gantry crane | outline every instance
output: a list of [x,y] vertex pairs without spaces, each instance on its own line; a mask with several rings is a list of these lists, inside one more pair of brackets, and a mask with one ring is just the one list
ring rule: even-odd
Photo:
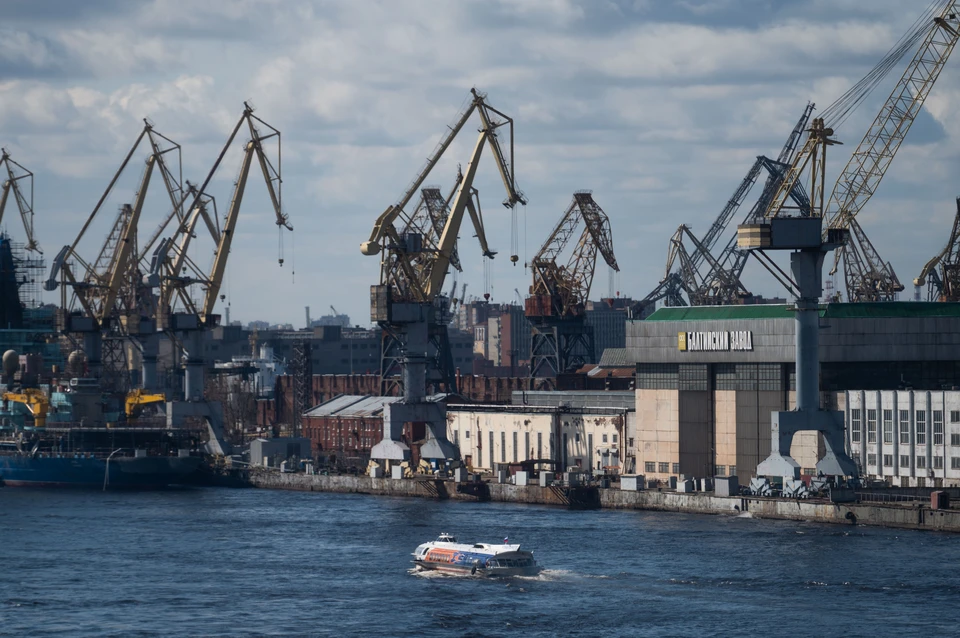
[[928,286],[926,301],[960,302],[960,197],[956,199],[957,210],[949,237],[944,248],[926,263],[918,277],[914,279],[917,300],[920,300],[920,291],[923,286]]
[[[381,255],[380,284],[371,288],[371,318],[381,326],[385,340],[396,343],[402,382],[402,400],[387,406],[384,413],[384,438],[372,451],[371,456],[378,459],[401,460],[408,458],[409,449],[401,439],[403,423],[413,421],[426,423],[429,430],[428,441],[421,449],[422,458],[442,459],[459,458],[459,450],[446,439],[445,406],[424,400],[428,382],[435,380],[454,391],[456,381],[435,364],[429,367],[436,372],[428,376],[428,364],[438,356],[431,349],[431,327],[447,326],[448,301],[441,291],[451,265],[463,216],[469,214],[484,256],[492,258],[494,253],[487,244],[481,213],[474,203],[476,195],[473,184],[484,146],[491,148],[507,193],[504,205],[509,208],[527,201],[516,185],[513,166],[513,120],[487,103],[485,95],[472,88],[470,102],[447,132],[404,194],[378,217],[368,241],[361,244],[362,255]],[[475,111],[480,117],[479,135],[447,212],[444,204],[442,227],[438,233],[431,220],[429,233],[416,220],[416,214],[404,211],[439,160]],[[499,130],[505,126],[509,132],[509,157],[502,151]],[[381,375],[385,383],[389,363],[382,363]]]
[[[47,291],[61,289],[61,308],[60,329],[64,334],[81,336],[90,374],[102,380],[114,390],[124,389],[128,385],[123,378],[125,344],[129,338],[145,337],[156,330],[152,294],[142,284],[142,272],[137,253],[139,223],[151,177],[158,166],[172,205],[175,210],[181,207],[180,146],[155,130],[149,121],[144,120],[144,127],[72,244],[63,247],[52,262],[50,274],[44,286]],[[100,250],[93,260],[84,260],[78,252],[78,246],[129,163],[145,140],[149,146],[145,166],[133,203],[122,205]],[[108,361],[114,359],[106,377],[102,366],[105,338],[107,344]],[[176,172],[167,164],[166,156],[171,153],[176,155]]]
[[[620,271],[614,255],[609,218],[594,200],[590,191],[577,191],[555,228],[530,263],[534,281],[525,304],[525,314],[532,326],[532,339],[530,373],[532,378],[542,378],[548,386],[557,375],[597,361],[592,327],[586,324],[586,304],[595,271],[597,251],[614,271]],[[582,222],[583,227],[565,265],[557,262],[581,226]]]
[[829,229],[850,229],[849,242],[836,251],[834,265],[831,274],[835,273],[841,258],[844,265],[844,276],[848,299],[853,302],[893,300],[904,289],[889,263],[883,261],[854,219],[874,193],[960,37],[960,22],[957,17],[957,0],[947,0],[931,6],[923,20],[918,21],[918,26],[902,40],[904,49],[923,38],[914,56],[839,177],[829,200],[824,233]]
[[[34,235],[33,185],[34,174],[12,159],[8,151],[4,147],[0,151],[0,164],[6,172],[6,178],[3,183],[0,193],[0,224],[2,224],[3,216],[10,193],[13,193],[26,234],[25,250],[42,253]],[[29,195],[25,194],[20,182],[27,182]]]

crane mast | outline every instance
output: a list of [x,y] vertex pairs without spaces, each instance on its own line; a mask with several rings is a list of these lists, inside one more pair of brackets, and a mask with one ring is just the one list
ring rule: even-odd
[[[0,162],[3,166],[7,176],[3,183],[0,193],[0,224],[2,224],[3,216],[10,193],[13,193],[20,215],[26,235],[25,250],[42,253],[36,240],[34,234],[33,185],[34,174],[12,159],[6,148],[0,150]],[[22,180],[27,180],[29,184],[29,199],[24,193],[20,185]]]
[[824,231],[835,228],[850,229],[850,243],[836,251],[832,272],[836,272],[838,262],[843,259],[848,298],[852,301],[892,300],[903,288],[889,263],[884,262],[861,229],[852,225],[856,216],[872,197],[960,37],[956,0],[945,1],[916,53],[840,175],[829,200]]
[[[550,386],[558,375],[585,364],[597,361],[592,327],[586,324],[586,305],[594,276],[598,252],[613,270],[620,271],[614,254],[609,218],[594,200],[590,191],[577,191],[558,223],[531,262],[533,281],[525,306],[525,314],[532,325],[531,378],[542,379],[543,386]],[[557,262],[583,224],[583,228],[565,265]]]
[[[372,450],[372,458],[401,461],[409,457],[409,449],[401,439],[404,422],[416,421],[426,423],[429,430],[427,442],[420,451],[423,458],[446,459],[459,458],[459,449],[446,439],[445,406],[425,399],[428,385],[456,392],[456,380],[447,332],[449,301],[443,294],[444,281],[449,270],[458,266],[457,241],[464,215],[469,215],[484,256],[491,259],[495,254],[488,245],[473,183],[484,148],[490,146],[507,194],[504,204],[508,209],[527,201],[517,188],[513,168],[513,120],[487,103],[486,95],[473,88],[468,106],[462,111],[402,196],[377,218],[368,240],[360,244],[361,253],[368,256],[381,255],[380,282],[371,288],[371,318],[381,326],[383,333],[381,348],[381,393],[402,392],[402,400],[390,405],[384,416],[384,437]],[[424,189],[421,204],[409,214],[405,209],[475,111],[480,119],[479,134],[466,165],[451,197],[443,201],[437,189]],[[500,140],[500,129],[505,127],[509,133],[509,156],[505,152]]]

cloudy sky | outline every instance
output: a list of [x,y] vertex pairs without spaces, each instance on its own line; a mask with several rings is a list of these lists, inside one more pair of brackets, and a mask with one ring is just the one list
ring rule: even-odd
[[[488,291],[495,301],[511,301],[530,284],[522,263],[533,256],[577,189],[590,189],[611,220],[621,273],[612,283],[622,295],[642,297],[662,278],[668,238],[682,221],[702,236],[759,153],[775,156],[809,99],[823,109],[875,64],[928,3],[908,0],[400,0],[331,2],[300,0],[5,0],[0,28],[0,143],[36,175],[37,235],[48,259],[74,238],[147,118],[160,132],[182,145],[184,178],[201,182],[248,99],[259,117],[282,131],[283,205],[296,231],[280,241],[261,178],[252,172],[224,289],[233,319],[304,323],[304,305],[317,317],[332,305],[361,325],[368,324],[368,289],[379,278],[378,260],[359,253],[377,215],[400,196],[474,86],[488,93],[490,103],[516,120],[516,178],[530,202],[519,214],[519,266],[510,265],[511,223],[493,160],[486,155],[477,177],[490,243],[500,254],[491,266]],[[941,248],[954,215],[960,134],[960,68],[949,63],[876,196],[860,216],[861,223],[907,287],[924,262]],[[831,173],[837,174],[887,95],[891,79],[837,134],[846,146],[832,148]],[[117,206],[133,197],[142,163],[126,173],[80,252],[92,257]],[[465,229],[460,246],[469,296],[485,293],[482,259],[475,239]],[[473,123],[427,182],[448,187],[475,140]],[[243,140],[237,140],[212,188],[221,213],[226,210]],[[140,227],[151,229],[168,209],[159,181],[152,188]],[[779,294],[777,283],[752,263],[745,280],[755,293]],[[610,284],[607,266],[600,266],[592,296],[606,295]],[[23,234],[10,210],[3,223],[15,238]],[[196,258],[205,268],[212,258],[209,245]]]

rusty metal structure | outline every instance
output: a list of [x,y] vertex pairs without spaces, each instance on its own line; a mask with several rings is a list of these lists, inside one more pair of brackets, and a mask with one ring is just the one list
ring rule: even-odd
[[916,300],[921,300],[921,288],[927,286],[926,301],[960,302],[960,196],[956,200],[957,209],[949,237],[944,248],[925,264],[919,276],[913,280]]
[[[529,297],[525,301],[525,315],[532,325],[531,374],[532,378],[555,379],[558,374],[575,369],[584,364],[597,362],[592,329],[585,322],[585,309],[594,276],[598,251],[613,271],[620,271],[614,254],[609,218],[594,200],[589,190],[577,191],[555,228],[530,263],[533,279]],[[569,246],[573,246],[566,261],[562,263],[562,255]]]

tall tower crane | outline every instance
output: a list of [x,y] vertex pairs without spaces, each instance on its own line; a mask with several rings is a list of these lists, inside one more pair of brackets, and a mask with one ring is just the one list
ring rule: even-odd
[[[6,173],[0,193],[0,224],[2,224],[4,212],[10,193],[13,193],[26,234],[25,250],[42,253],[36,240],[34,234],[33,185],[34,176],[31,172],[12,159],[8,151],[4,147],[0,152],[0,165]],[[28,183],[28,189],[22,188],[21,183]],[[28,190],[29,195],[25,194],[23,190]]]
[[[620,271],[614,255],[609,218],[594,200],[590,191],[577,191],[556,227],[531,261],[533,281],[525,306],[525,315],[532,324],[531,377],[545,379],[548,384],[559,374],[596,361],[593,327],[586,325],[586,305],[595,271],[597,251],[614,271]],[[566,263],[557,263],[583,223],[583,227]]]
[[[156,331],[151,295],[141,285],[142,274],[137,256],[137,240],[139,223],[151,178],[157,167],[165,184],[170,202],[175,210],[181,206],[180,146],[155,130],[149,121],[144,120],[144,127],[118,169],[72,244],[63,247],[52,262],[50,274],[43,287],[49,291],[61,289],[61,314],[60,327],[64,334],[81,336],[90,374],[107,382],[113,382],[116,390],[127,384],[117,376],[124,362],[123,345],[129,339]],[[120,178],[144,141],[150,146],[144,168],[133,203],[122,205],[101,248],[94,260],[84,260],[78,251],[78,246]],[[105,335],[109,340],[113,369],[107,379],[102,378],[103,347]],[[170,153],[176,157],[175,170],[168,166],[167,157]],[[68,291],[73,293],[68,302]]]
[[914,39],[925,36],[914,56],[839,177],[829,200],[824,233],[829,229],[850,229],[849,242],[836,251],[832,273],[836,271],[841,258],[844,265],[844,277],[849,300],[853,302],[891,300],[904,288],[889,263],[884,262],[854,220],[873,195],[955,46],[960,35],[956,0],[945,0],[931,10],[937,12],[930,23],[922,21]]
[[920,290],[924,285],[928,286],[927,301],[935,301],[956,302],[960,301],[960,197],[956,199],[957,209],[950,235],[943,250],[928,261],[923,268],[919,276],[913,282],[916,288],[918,301],[920,294]]
[[[469,214],[484,256],[492,258],[495,253],[488,247],[480,210],[474,205],[475,195],[473,184],[483,149],[490,146],[507,193],[504,205],[509,208],[527,201],[516,185],[513,168],[513,120],[489,105],[484,94],[471,88],[471,101],[444,136],[404,194],[378,217],[368,240],[360,245],[362,255],[381,255],[380,284],[371,288],[371,318],[381,326],[385,340],[396,344],[402,381],[402,401],[389,405],[384,414],[384,437],[372,450],[372,458],[395,460],[408,459],[409,449],[401,439],[403,424],[407,422],[425,422],[431,432],[420,454],[425,458],[442,459],[459,458],[459,450],[446,439],[445,405],[424,401],[428,382],[436,379],[454,391],[456,382],[440,369],[428,379],[428,363],[437,356],[431,352],[431,327],[445,326],[449,302],[441,292],[447,272],[452,265],[460,227],[465,213]],[[452,142],[475,111],[480,119],[479,135],[438,233],[436,229],[426,232],[415,223],[415,215],[404,210]],[[509,155],[504,154],[499,132],[504,126],[509,130]],[[389,369],[382,363],[383,391]]]

